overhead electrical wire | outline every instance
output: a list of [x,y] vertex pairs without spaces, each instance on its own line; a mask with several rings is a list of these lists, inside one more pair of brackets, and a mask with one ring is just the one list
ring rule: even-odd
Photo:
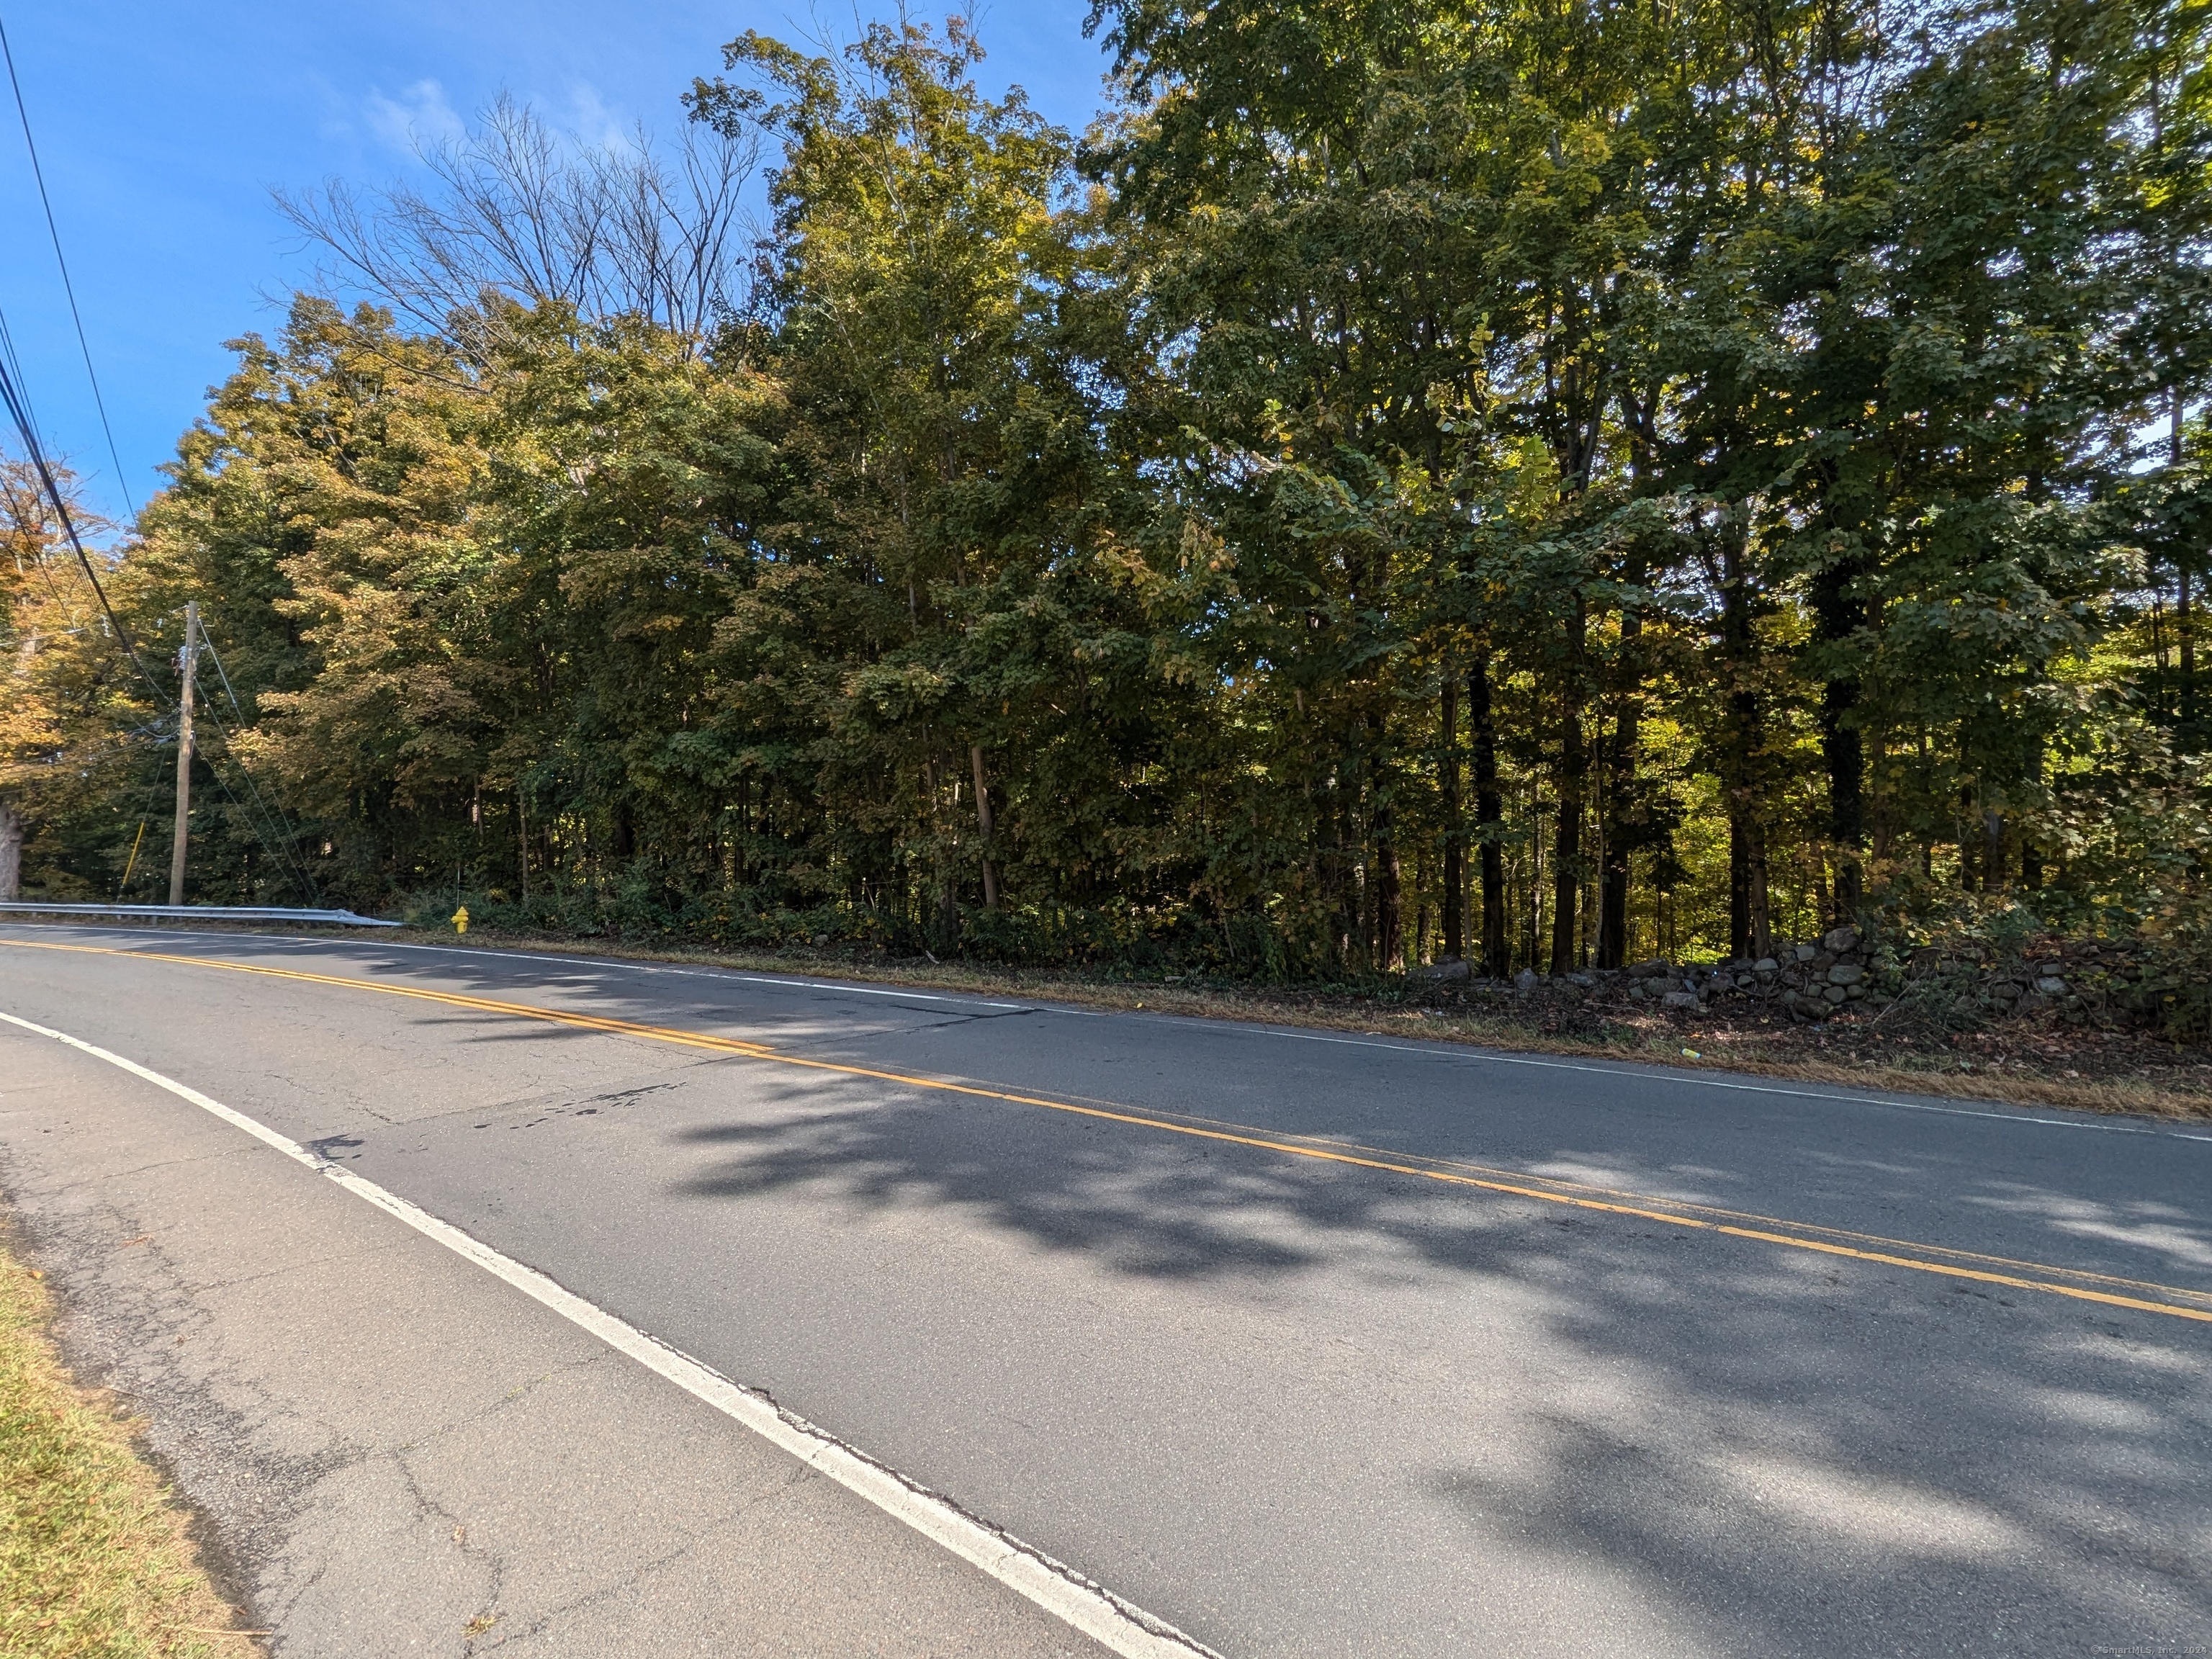
[[[18,500],[11,482],[0,476],[0,500],[4,500],[8,513],[20,531],[43,544],[45,539],[41,495],[36,490],[30,492],[30,507]],[[77,610],[56,581],[42,551],[33,561],[42,583],[70,626],[59,633],[71,635],[82,631],[86,624],[79,621]],[[8,344],[3,319],[0,319],[0,353],[6,353]],[[37,523],[33,521],[33,512],[38,512]]]
[[[213,706],[210,698],[208,713],[222,738],[226,754],[234,760],[262,816],[254,829],[290,876],[298,880],[311,902],[320,902],[311,866],[296,854],[301,831],[279,804],[272,805],[263,795],[252,772],[236,750],[232,733]],[[214,665],[240,729],[248,724],[213,640],[203,630],[200,642]],[[281,838],[271,838],[264,824],[272,822],[285,832]]]
[[116,471],[117,483],[134,522],[138,514],[108,416],[58,232],[3,20],[0,18],[0,57],[4,62],[55,256],[110,456]]
[[242,708],[227,674],[227,671],[211,639],[204,630],[201,640],[216,669],[226,695],[241,726],[247,724]]
[[[204,753],[210,775],[236,811],[247,823],[265,848],[276,855],[279,871],[288,881],[296,886],[312,904],[319,897],[311,878],[305,875],[304,867],[287,857],[282,840],[272,836],[266,823],[233,790],[222,769],[215,764],[212,757]],[[210,701],[206,712],[222,736],[225,751],[252,787],[251,775],[237,759],[229,736]]]
[[[112,608],[63,493],[46,458],[11,335],[0,312],[0,398],[118,643],[159,702],[166,697]],[[5,66],[55,257],[117,483],[135,523],[138,514],[104,400],[61,240],[4,21],[0,20],[0,60]],[[226,756],[236,763],[253,801],[252,807],[240,799],[210,757],[210,769],[224,793],[277,858],[280,869],[313,900],[317,896],[311,868],[296,857],[297,827],[264,798],[250,770],[236,755],[233,734],[210,701],[205,710],[220,734]],[[243,711],[212,641],[203,640],[240,726],[246,724]],[[287,834],[270,833],[280,823]]]
[[0,312],[0,363],[4,363],[12,374],[22,392],[26,410],[31,414],[35,422],[35,410],[31,409],[27,391],[27,377],[24,373],[3,313]]
[[[113,631],[118,642],[158,700],[166,700],[166,694],[145,665],[130,635],[113,611],[63,495],[46,459],[28,406],[5,359],[13,352],[0,353],[0,402],[15,424],[27,456]],[[4,331],[4,318],[0,316],[0,331]]]
[[[0,398],[14,422],[28,458],[93,588],[118,642],[159,702],[167,696],[143,660],[125,627],[113,611],[57,482],[46,461],[25,398],[10,371],[13,343],[8,339],[3,314],[0,314]],[[257,805],[250,807],[237,796],[210,757],[210,767],[219,786],[269,849],[276,854],[288,879],[296,882],[311,901],[316,896],[311,872],[289,852],[288,838],[271,833],[271,817],[283,821],[264,801],[249,770],[238,763]],[[203,639],[242,726],[243,712],[213,643]],[[233,759],[236,760],[231,732],[210,702],[207,710]],[[290,841],[297,841],[296,827],[291,828]]]

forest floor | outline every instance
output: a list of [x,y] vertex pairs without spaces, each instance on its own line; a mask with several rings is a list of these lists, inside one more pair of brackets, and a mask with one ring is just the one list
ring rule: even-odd
[[[1811,1026],[1741,1006],[1688,1012],[1593,1000],[1555,981],[1524,998],[1508,987],[1468,988],[1465,1006],[1438,1006],[1418,983],[1386,982],[1372,987],[1284,987],[1131,970],[1024,969],[888,955],[862,947],[830,946],[713,951],[642,947],[617,941],[471,933],[468,945],[717,965],[1127,1009],[1458,1042],[1507,1050],[1657,1063],[1946,1097],[2212,1120],[2212,1047],[2173,1042],[2142,1030],[2104,1030],[2047,1015],[1994,1018],[1972,1030],[1948,1029],[1899,1003],[1875,1014],[1845,1014]],[[409,929],[406,939],[453,943],[442,931]]]
[[48,1333],[54,1310],[40,1273],[20,1262],[0,1231],[0,1651],[19,1659],[241,1659],[262,1650],[211,1586],[167,1484],[137,1452],[133,1422],[118,1412],[110,1395],[78,1389],[63,1367]]

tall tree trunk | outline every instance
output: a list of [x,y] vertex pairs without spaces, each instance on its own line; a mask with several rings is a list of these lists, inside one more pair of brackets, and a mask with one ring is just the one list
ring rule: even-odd
[[1510,966],[1510,946],[1503,848],[1498,837],[1503,809],[1498,781],[1497,744],[1487,653],[1478,657],[1468,675],[1469,722],[1477,822],[1481,838],[1480,856],[1482,894],[1482,969],[1488,977],[1504,977]]
[[1327,951],[1331,967],[1341,971],[1351,967],[1357,916],[1351,858],[1352,815],[1345,798],[1346,792],[1340,775],[1330,781],[1322,809],[1323,890],[1328,917]]
[[969,744],[977,819],[982,844],[981,857],[986,910],[995,911],[1000,908],[1000,894],[999,878],[989,851],[994,837],[993,813],[987,784],[982,752],[979,744]]
[[1578,910],[1582,876],[1581,843],[1587,768],[1582,700],[1586,615],[1583,596],[1577,592],[1570,625],[1561,691],[1561,752],[1558,779],[1559,811],[1555,831],[1553,867],[1553,906],[1550,971],[1559,975],[1577,968]]
[[1531,830],[1527,847],[1528,871],[1526,908],[1522,920],[1522,964],[1533,970],[1544,958],[1542,955],[1545,923],[1545,848],[1540,837],[1534,832],[1544,810],[1540,787],[1532,780],[1529,793],[1528,822]]
[[1723,766],[1730,833],[1730,956],[1756,959],[1771,955],[1767,861],[1755,757],[1759,744],[1760,710],[1752,681],[1754,647],[1746,566],[1746,526],[1733,510],[1723,532],[1723,644],[1727,669],[1729,714]]
[[1464,833],[1461,795],[1462,768],[1458,741],[1458,680],[1448,664],[1441,686],[1440,726],[1442,737],[1439,771],[1443,819],[1442,923],[1443,955],[1449,959],[1464,959]]
[[1348,973],[1358,975],[1366,972],[1372,960],[1370,879],[1367,866],[1369,796],[1364,750],[1364,723],[1356,723],[1344,733],[1341,767],[1337,790],[1339,827],[1337,847],[1340,866],[1345,965]]
[[[2185,741],[2193,738],[2195,657],[2193,634],[2192,582],[2189,568],[2177,562],[2178,591],[2175,619],[2179,674],[2176,701],[2177,719],[2185,734]],[[2186,401],[2180,386],[2169,387],[2169,465],[2178,469],[2185,459],[2185,427]]]
[[2196,662],[2193,633],[2193,595],[2191,573],[2185,568],[2179,571],[2178,604],[2175,617],[2179,672],[2179,717],[2186,741],[2193,743],[2196,715],[2195,688]]
[[737,827],[732,865],[735,886],[742,890],[751,885],[750,842],[752,818],[752,784],[750,776],[739,780],[736,803]]
[[1597,966],[1603,969],[1624,967],[1628,950],[1628,906],[1631,880],[1632,823],[1634,757],[1638,738],[1638,712],[1632,700],[1625,698],[1617,711],[1610,756],[1601,888]]
[[1749,914],[1750,850],[1742,817],[1735,809],[1734,794],[1731,791],[1729,821],[1729,918],[1731,960],[1751,956]]
[[[2043,859],[2023,827],[2020,838],[2021,887],[2032,892],[2042,885]],[[2031,787],[2039,787],[2044,781],[2045,755],[2043,744],[2039,740],[2033,748],[2027,771],[2027,781]]]
[[[1625,683],[1620,692],[1612,739],[1607,750],[1597,967],[1615,969],[1626,965],[1631,849],[1638,838],[1630,820],[1635,806],[1634,781],[1639,732],[1640,705],[1636,690],[1633,644],[1641,633],[1641,614],[1632,607],[1623,610],[1620,631]],[[1640,586],[1645,577],[1640,569],[1632,573],[1632,584]]]
[[1387,726],[1382,714],[1368,715],[1370,805],[1369,821],[1373,855],[1368,884],[1370,935],[1374,968],[1386,972],[1404,967],[1402,926],[1402,872],[1395,836],[1393,770],[1387,759]]
[[959,930],[959,910],[955,872],[947,854],[940,816],[942,791],[934,753],[924,759],[924,778],[928,803],[928,818],[934,844],[933,876],[936,885],[934,942],[950,953],[957,946]]
[[[1863,742],[1853,715],[1858,699],[1857,681],[1832,671],[1823,687],[1820,724],[1829,799],[1828,835],[1835,848],[1836,867],[1832,921],[1839,925],[1855,920],[1863,898],[1863,857],[1865,838]],[[1865,605],[1849,588],[1861,573],[1856,561],[1827,567],[1816,578],[1813,593],[1819,639],[1826,645],[1838,646],[1864,625]]]
[[1772,955],[1769,902],[1768,863],[1763,823],[1754,806],[1747,802],[1741,810],[1731,809],[1729,822],[1731,957],[1757,960]]
[[1402,930],[1402,871],[1395,834],[1395,817],[1389,804],[1378,804],[1372,818],[1375,841],[1374,912],[1376,966],[1382,971],[1401,970],[1406,965]]
[[24,837],[24,821],[8,802],[0,801],[0,902],[13,902],[20,897],[21,851]]

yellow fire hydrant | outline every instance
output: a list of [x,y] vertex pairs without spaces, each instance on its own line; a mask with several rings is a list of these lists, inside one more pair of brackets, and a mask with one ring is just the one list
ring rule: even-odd
[[466,934],[469,924],[469,912],[465,905],[458,908],[451,919],[458,934]]

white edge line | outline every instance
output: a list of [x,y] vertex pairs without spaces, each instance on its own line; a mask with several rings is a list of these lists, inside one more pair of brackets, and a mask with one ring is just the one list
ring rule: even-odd
[[783,1449],[1112,1651],[1130,1659],[1221,1659],[1218,1654],[1044,1553],[967,1512],[795,1414],[593,1304],[544,1274],[501,1254],[462,1230],[186,1085],[73,1036],[0,1012],[0,1021],[62,1043],[125,1071],[199,1108],[335,1183],[498,1278],[563,1318]]
[[[1630,1068],[1536,1059],[1479,1049],[1464,1057],[1502,1064],[1643,1080],[1660,1080],[1735,1091],[2042,1126],[2136,1135],[2209,1140],[2212,1138],[2127,1124],[2040,1117],[2024,1109],[1990,1110],[1736,1081],[1649,1064]],[[1261,1026],[1246,1028],[1264,1034],[1293,1040],[1378,1048],[1448,1058],[1462,1057],[1442,1047],[1382,1042]]]
[[[809,989],[866,996],[986,1007],[1016,1012],[1037,1012],[1031,1004],[1001,1002],[977,998],[934,994],[897,988],[867,988],[832,981],[810,981],[790,976],[746,975],[734,970],[678,967],[670,964],[588,957],[579,956],[362,939],[351,942],[374,943],[379,949],[411,951],[532,962],[732,981],[793,989]],[[180,936],[215,939],[254,938],[315,947],[348,941],[343,939],[258,933],[246,935],[197,929],[152,929],[125,927],[116,929],[173,938]]]
[[[935,994],[898,988],[867,988],[832,981],[811,981],[791,976],[743,974],[735,970],[678,967],[674,965],[513,951],[393,941],[378,941],[383,948],[526,961],[706,979],[793,989],[807,989],[883,998],[1028,1012],[1031,1005],[967,997]],[[288,937],[288,942],[313,945],[327,943],[320,939]],[[205,937],[226,937],[221,934],[202,934]]]
[[[1306,1042],[1376,1048],[1474,1064],[1490,1063],[1649,1081],[1661,1080],[1731,1091],[2078,1130],[2211,1142],[2212,1137],[2100,1120],[2047,1119],[2023,1107],[1993,1110],[1731,1080],[1701,1073],[1689,1073],[1644,1061],[1605,1066],[1512,1054],[1474,1045],[1396,1042],[1291,1030],[1257,1021],[1200,1019],[1194,1022],[1212,1029]],[[394,941],[377,947],[457,954],[707,978],[768,986],[959,1004],[1042,1013],[1106,1018],[1106,1012],[1044,1004],[1012,1004],[772,976],[594,958]],[[256,934],[252,937],[312,946],[332,942],[316,937]],[[122,929],[219,939],[239,936],[201,930]],[[1146,1012],[1132,1017],[1185,1022],[1194,1017]]]

